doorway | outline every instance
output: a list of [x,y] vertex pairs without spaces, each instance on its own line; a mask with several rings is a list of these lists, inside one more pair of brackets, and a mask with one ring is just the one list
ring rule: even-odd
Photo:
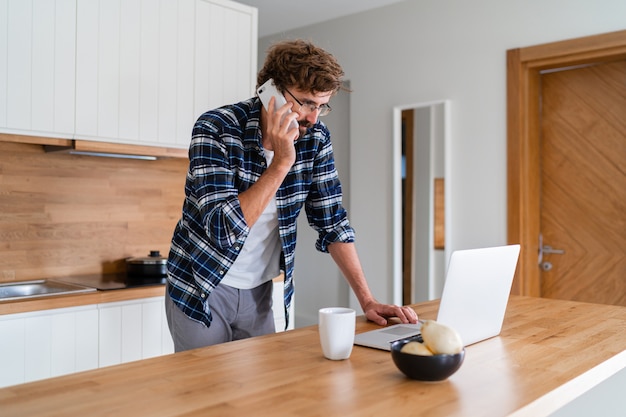
[[[624,237],[624,200],[612,194],[624,191],[624,154],[625,134],[621,126],[626,110],[618,92],[617,104],[606,104],[607,94],[589,94],[601,90],[617,70],[613,89],[623,87],[626,76],[619,73],[626,58],[626,30],[606,34],[507,51],[508,93],[508,242],[521,244],[522,249],[513,291],[517,294],[572,299],[593,302],[626,305]],[[592,231],[581,216],[565,226],[558,223],[587,203],[597,204],[595,209],[585,216],[594,218],[594,228],[603,223],[606,230]],[[604,133],[610,124],[617,128],[615,144],[602,150],[607,138],[593,135],[589,126],[603,126]],[[603,176],[594,178],[587,175],[574,179],[571,175],[591,172],[590,166],[608,168]],[[607,121],[605,116],[613,117],[601,109],[607,106],[621,115]],[[590,160],[593,153],[605,154],[610,159]],[[587,127],[570,128],[579,122],[587,122]],[[583,97],[579,105],[574,104],[573,96]],[[593,90],[580,91],[594,83]],[[588,146],[586,151],[579,152],[584,143]],[[568,82],[583,76],[584,81]],[[562,123],[570,117],[569,127]],[[576,135],[579,141],[577,146],[572,135]],[[564,292],[557,288],[572,287]],[[597,193],[602,188],[605,198]],[[607,72],[594,77],[598,71]],[[603,238],[590,238],[592,234]],[[570,164],[581,162],[575,167]]]
[[443,100],[394,107],[394,194],[393,233],[394,303],[405,305],[437,298],[441,295],[452,236],[450,221],[451,202],[449,124],[450,103]]

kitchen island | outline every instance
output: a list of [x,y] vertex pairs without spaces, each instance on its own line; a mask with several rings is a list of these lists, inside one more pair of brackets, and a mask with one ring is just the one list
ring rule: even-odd
[[[0,408],[2,416],[105,416],[193,416],[384,416],[540,416],[549,414],[622,369],[626,366],[626,308],[622,307],[516,296],[511,296],[501,336],[467,347],[463,366],[445,382],[428,383],[407,379],[394,365],[388,352],[355,346],[349,360],[329,361],[322,356],[316,326],[199,349],[6,388],[0,390]],[[422,319],[435,319],[438,300],[413,305]],[[357,320],[357,334],[377,327],[360,316]]]

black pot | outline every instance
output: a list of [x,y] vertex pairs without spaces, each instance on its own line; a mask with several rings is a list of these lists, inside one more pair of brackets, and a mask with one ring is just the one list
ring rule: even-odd
[[161,256],[160,251],[150,251],[150,254],[146,257],[126,258],[126,285],[140,285],[164,283],[167,275],[167,258]]

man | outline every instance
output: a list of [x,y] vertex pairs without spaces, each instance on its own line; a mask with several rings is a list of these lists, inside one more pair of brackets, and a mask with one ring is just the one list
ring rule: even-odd
[[[271,77],[288,102],[274,111],[274,99],[270,100],[268,112],[257,97],[207,112],[200,117],[193,128],[182,216],[175,229],[168,261],[166,312],[176,351],[180,351],[275,332],[272,305],[272,279],[283,270],[285,278],[285,313],[292,300],[297,215],[304,206],[310,224],[319,234],[316,249],[330,254],[349,283],[368,319],[384,326],[387,317],[397,317],[403,322],[417,323],[417,316],[412,309],[378,303],[370,292],[354,246],[354,233],[341,202],[341,186],[335,169],[329,131],[317,118],[330,112],[329,100],[342,86],[343,71],[332,55],[308,42],[298,40],[279,43],[272,47],[257,78],[259,87]],[[297,119],[298,129],[289,125]]]

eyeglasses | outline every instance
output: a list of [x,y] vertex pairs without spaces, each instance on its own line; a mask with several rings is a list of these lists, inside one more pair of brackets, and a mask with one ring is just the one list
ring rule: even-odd
[[315,111],[319,111],[319,117],[327,115],[331,112],[332,108],[327,104],[322,104],[318,106],[311,102],[307,102],[303,103],[294,96],[289,90],[285,89],[290,96],[300,105],[300,107],[305,109],[309,114]]

